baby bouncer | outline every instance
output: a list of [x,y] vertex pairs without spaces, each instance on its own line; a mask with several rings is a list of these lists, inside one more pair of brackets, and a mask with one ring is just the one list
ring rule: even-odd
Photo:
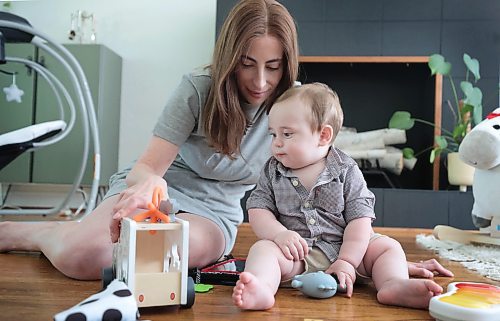
[[[74,178],[72,186],[60,204],[51,208],[17,209],[0,208],[0,215],[8,219],[12,215],[24,215],[31,218],[56,219],[68,209],[68,205],[73,195],[79,189],[85,170],[90,149],[90,145],[92,141],[94,157],[94,168],[92,182],[84,213],[82,215],[66,216],[64,220],[79,220],[93,210],[99,188],[100,150],[97,122],[92,99],[85,75],[79,63],[69,51],[46,35],[36,30],[24,18],[5,12],[0,12],[0,66],[8,62],[23,64],[36,72],[45,79],[56,98],[59,118],[48,122],[38,123],[6,133],[0,133],[0,170],[24,152],[31,152],[59,142],[71,132],[76,121],[76,108],[80,108],[83,127],[83,153],[79,169]],[[74,101],[61,81],[49,70],[39,63],[24,58],[10,57],[5,49],[5,43],[29,43],[45,51],[63,65],[65,71],[68,75],[77,97]]]

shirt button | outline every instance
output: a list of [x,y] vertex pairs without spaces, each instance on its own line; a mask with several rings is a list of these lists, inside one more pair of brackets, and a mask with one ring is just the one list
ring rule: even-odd
[[292,179],[292,185],[296,187],[297,185],[298,187],[299,183],[298,181],[294,179],[293,181]]
[[311,225],[314,225],[316,223],[315,219],[311,218],[309,221],[310,226]]

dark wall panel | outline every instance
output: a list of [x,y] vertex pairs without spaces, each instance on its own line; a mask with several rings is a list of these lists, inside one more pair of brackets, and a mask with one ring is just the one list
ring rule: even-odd
[[382,35],[382,55],[387,56],[427,56],[440,51],[440,21],[384,21]]
[[[500,1],[496,0],[327,0],[283,0],[282,2],[289,10],[296,20],[298,28],[300,53],[304,55],[335,56],[346,55],[359,56],[382,55],[429,55],[433,53],[442,53],[453,65],[453,71],[457,84],[465,75],[462,56],[465,51],[480,61],[482,78],[478,85],[484,91],[483,116],[499,105],[498,93],[500,56]],[[377,218],[374,225],[432,227],[436,224],[448,224],[463,228],[473,228],[469,219],[473,198],[471,192],[444,191],[436,192],[422,190],[373,189],[377,197]],[[238,1],[235,0],[217,0],[217,32],[231,7]],[[347,80],[337,78],[338,70],[334,72],[309,81],[318,80],[328,82],[335,88],[342,87]],[[453,122],[453,115],[444,102],[443,107],[443,127],[450,128]],[[448,186],[446,179],[446,164],[442,159],[441,168],[441,186],[445,189],[457,190],[455,186]],[[448,81],[444,79],[443,96],[444,101],[453,97]],[[341,100],[349,107],[351,98],[342,96]],[[419,163],[427,165],[427,155],[420,158]],[[432,121],[432,111],[427,110],[430,115],[421,115]],[[396,106],[387,103],[387,113]],[[396,97],[399,91],[392,91],[392,97]],[[354,82],[358,86],[363,87],[362,82]],[[314,72],[308,70],[309,76]],[[409,106],[403,105],[402,109]]]
[[430,191],[414,190],[392,189],[384,189],[384,226],[395,227],[433,228],[434,226],[442,224],[446,225],[449,223],[448,218],[448,193],[445,191]]

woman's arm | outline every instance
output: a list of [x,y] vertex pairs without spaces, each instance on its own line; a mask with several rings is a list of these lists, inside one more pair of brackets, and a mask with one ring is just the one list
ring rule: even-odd
[[152,136],[146,149],[128,175],[126,179],[127,184],[129,187],[148,180],[153,176],[157,176],[162,177],[175,159],[179,151],[179,147],[163,139],[156,136]]
[[179,147],[159,137],[153,136],[150,140],[146,149],[127,176],[126,181],[128,188],[120,194],[120,199],[113,208],[113,214],[110,229],[111,237],[113,242],[117,241],[119,234],[119,221],[124,217],[133,215],[137,209],[147,209],[147,205],[152,199],[153,192],[156,187],[161,187],[164,192],[164,198],[168,198],[167,189],[167,183],[163,178],[163,176],[174,160],[179,150]]

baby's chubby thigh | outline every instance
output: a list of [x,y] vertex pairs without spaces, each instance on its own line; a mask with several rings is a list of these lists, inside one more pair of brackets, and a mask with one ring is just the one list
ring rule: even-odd
[[372,276],[375,265],[387,264],[400,262],[406,264],[406,259],[405,254],[399,242],[385,235],[377,233],[373,233],[371,237],[364,257],[359,267],[356,269],[358,273],[364,276]]

